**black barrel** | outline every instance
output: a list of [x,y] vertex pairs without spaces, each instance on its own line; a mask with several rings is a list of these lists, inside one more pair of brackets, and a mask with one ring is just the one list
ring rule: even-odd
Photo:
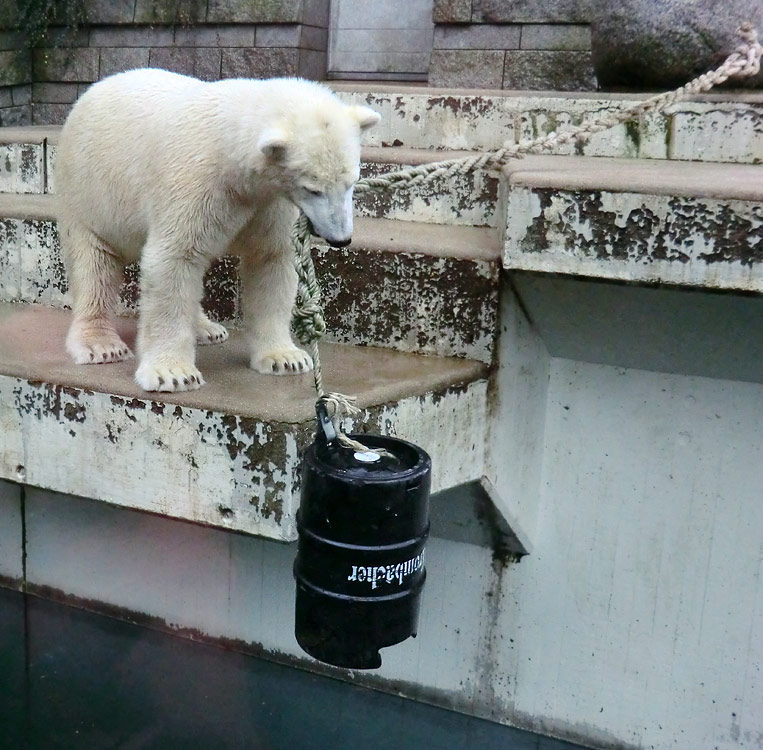
[[[425,578],[424,549],[429,530],[429,496],[431,477],[431,458],[414,444],[393,438],[365,435],[352,436],[371,449],[368,453],[358,453],[317,439],[306,451],[303,459],[301,507],[298,514],[299,546],[294,568],[297,590],[295,635],[302,649],[320,661],[347,668],[370,669],[381,667],[380,648],[390,646],[416,635],[421,593]],[[381,457],[373,448],[383,449]]]

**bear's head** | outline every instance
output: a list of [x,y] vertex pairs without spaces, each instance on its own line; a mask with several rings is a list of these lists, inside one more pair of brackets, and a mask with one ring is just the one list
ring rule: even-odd
[[380,115],[369,107],[344,104],[332,94],[330,99],[324,99],[310,112],[303,111],[296,117],[285,118],[283,122],[262,132],[258,142],[258,149],[264,156],[270,167],[279,171],[281,188],[296,206],[302,210],[311,222],[314,232],[335,247],[344,247],[350,243],[353,229],[353,188],[360,175],[360,143],[362,133],[378,123]]

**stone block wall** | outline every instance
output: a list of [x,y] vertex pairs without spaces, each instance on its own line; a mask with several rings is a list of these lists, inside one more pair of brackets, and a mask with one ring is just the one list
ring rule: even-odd
[[[25,91],[33,124],[61,124],[74,102],[90,84],[112,74],[139,67],[159,67],[208,80],[236,77],[300,76],[312,79],[323,79],[326,73],[329,0],[87,0],[88,25],[72,34],[60,29],[52,29],[48,46],[33,50],[25,78],[15,81],[14,86],[26,86],[16,94],[20,102]],[[12,89],[10,93],[0,93],[0,108],[9,95],[13,99]]]
[[31,61],[25,48],[23,36],[14,30],[16,19],[10,7],[0,7],[0,126],[30,125],[32,119],[31,96]]
[[433,86],[473,88],[572,91],[596,90],[596,82],[591,58],[590,9],[588,0],[435,0],[433,15],[435,23],[434,43],[429,72],[429,84]]

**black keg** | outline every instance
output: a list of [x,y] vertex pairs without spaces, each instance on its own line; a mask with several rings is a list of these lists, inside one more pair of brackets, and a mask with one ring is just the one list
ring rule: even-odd
[[422,589],[425,580],[424,549],[429,530],[428,510],[432,460],[421,448],[400,439],[368,435],[349,436],[369,447],[365,453],[327,442],[320,429],[315,441],[305,452],[303,460],[301,505],[298,515],[299,546],[294,568],[297,589],[295,636],[302,649],[321,662],[348,668],[371,669],[381,666],[380,648],[390,646],[416,635]]

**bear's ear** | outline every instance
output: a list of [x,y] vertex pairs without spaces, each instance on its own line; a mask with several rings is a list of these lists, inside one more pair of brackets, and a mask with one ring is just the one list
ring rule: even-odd
[[257,145],[258,149],[267,157],[277,161],[283,159],[288,143],[288,136],[286,132],[279,128],[271,128],[264,131],[261,135]]
[[358,123],[361,130],[364,131],[376,125],[381,120],[381,115],[375,111],[367,107],[358,105],[353,105],[348,108],[350,114]]

